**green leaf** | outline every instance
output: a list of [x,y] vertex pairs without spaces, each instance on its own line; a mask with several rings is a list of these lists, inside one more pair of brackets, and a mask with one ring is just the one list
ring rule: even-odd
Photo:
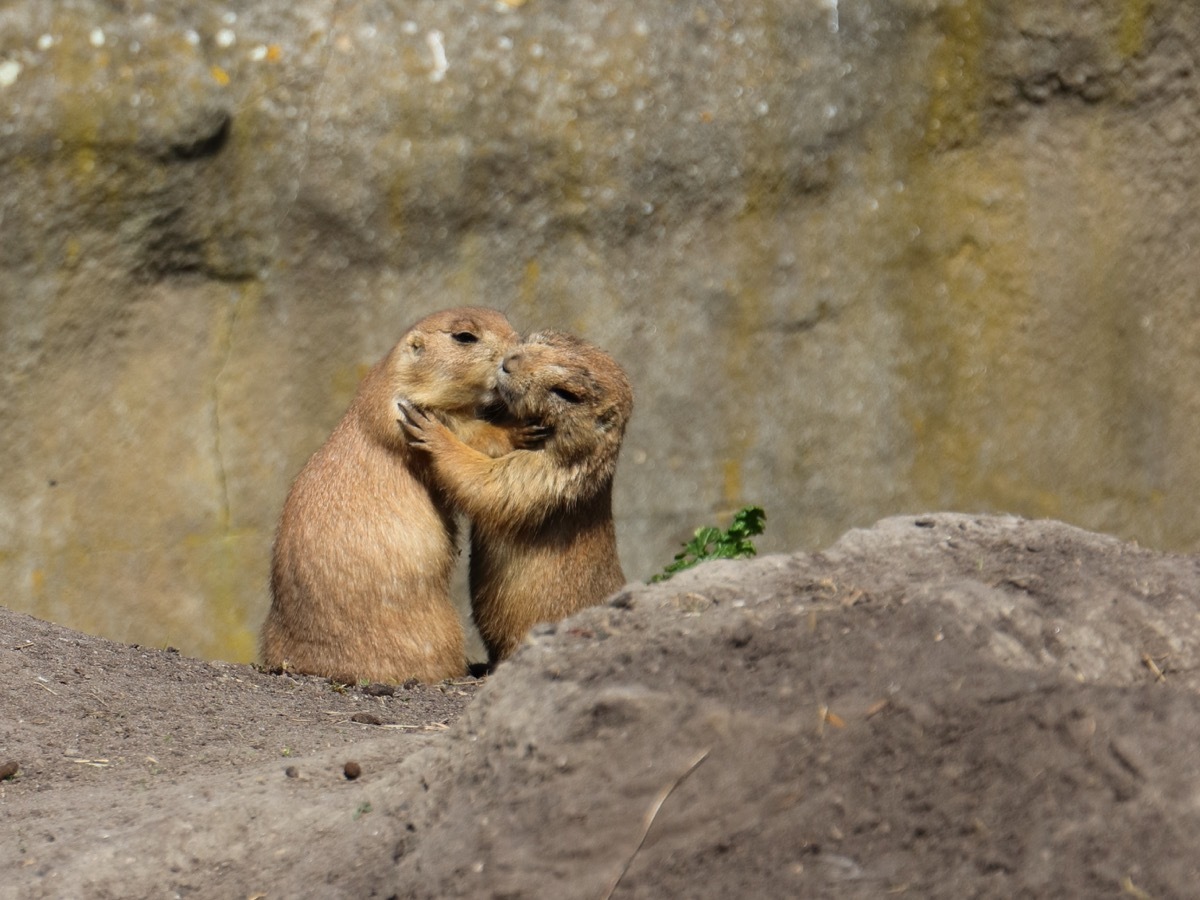
[[665,568],[663,572],[650,578],[651,583],[666,580],[676,573],[710,559],[732,559],[752,557],[757,553],[751,538],[764,532],[766,514],[759,506],[749,506],[737,511],[730,526],[725,532],[713,526],[698,527],[693,537]]

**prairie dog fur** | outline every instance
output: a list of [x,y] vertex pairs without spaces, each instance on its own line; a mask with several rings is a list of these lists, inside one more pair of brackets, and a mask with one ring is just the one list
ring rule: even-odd
[[533,334],[505,356],[497,376],[497,392],[516,419],[539,421],[548,432],[542,449],[518,450],[493,459],[468,447],[439,422],[418,408],[403,407],[405,429],[414,446],[430,454],[434,479],[454,505],[470,518],[472,525],[470,580],[473,614],[493,666],[511,654],[534,624],[559,620],[600,601],[626,583],[618,555],[612,512],[612,487],[620,446],[633,404],[632,390],[624,372],[607,352],[562,332],[547,331]]
[[272,603],[261,635],[261,655],[266,666],[331,677],[351,684],[361,679],[401,683],[412,678],[432,682],[464,674],[467,668],[464,633],[449,593],[456,548],[456,522],[443,494],[429,485],[428,456],[413,451],[397,424],[397,400],[404,397],[437,415],[472,445],[492,454],[512,449],[507,430],[478,419],[477,410],[494,399],[498,363],[520,339],[502,313],[485,308],[455,308],[420,319],[364,378],[346,414],[295,479],[284,505],[275,540],[271,574]]

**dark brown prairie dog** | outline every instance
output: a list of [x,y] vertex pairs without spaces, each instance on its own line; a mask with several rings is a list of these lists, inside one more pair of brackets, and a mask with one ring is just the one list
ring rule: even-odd
[[457,554],[454,514],[440,493],[429,488],[428,456],[412,450],[397,425],[396,401],[402,396],[441,417],[473,445],[493,454],[513,449],[506,431],[476,418],[477,408],[493,399],[498,364],[519,338],[503,314],[484,308],[459,308],[436,313],[417,322],[363,380],[346,414],[296,478],[285,502],[274,545],[271,579],[272,603],[262,632],[261,653],[266,666],[328,676],[350,683],[363,679],[400,683],[411,678],[431,682],[464,674],[467,666],[463,628],[449,595],[453,564]]
[[403,407],[404,427],[414,445],[429,453],[436,482],[472,523],[470,581],[474,618],[493,665],[512,654],[532,625],[561,619],[610,595],[625,583],[618,556],[612,512],[612,485],[620,446],[633,403],[632,391],[624,372],[606,352],[571,335],[551,331],[534,334],[505,357],[497,377],[497,391],[516,419],[540,421],[548,433],[542,449],[520,450],[492,459],[466,446],[446,428],[417,408]]

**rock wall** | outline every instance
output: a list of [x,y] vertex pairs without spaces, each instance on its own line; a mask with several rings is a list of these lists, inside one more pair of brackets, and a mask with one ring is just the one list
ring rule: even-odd
[[889,512],[931,508],[985,509],[1053,516],[1169,549],[1199,544],[1200,451],[1193,436],[1200,405],[1196,154],[1200,9],[1183,2],[1052,3],[919,0],[598,3],[446,0],[383,4],[328,0],[181,3],[19,0],[0,8],[0,434],[0,570],[8,606],[100,634],[236,660],[249,660],[265,606],[270,534],[289,481],[342,412],[362,371],[425,311],[470,302],[505,308],[518,328],[565,327],[606,346],[629,370],[639,399],[618,479],[619,540],[631,579],[655,572],[693,528],[753,501],[768,508],[767,550],[813,546]]

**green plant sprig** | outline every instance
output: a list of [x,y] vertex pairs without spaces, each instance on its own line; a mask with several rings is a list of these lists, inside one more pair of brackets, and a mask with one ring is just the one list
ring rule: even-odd
[[757,551],[751,539],[764,532],[766,514],[762,507],[748,505],[736,513],[729,528],[723,531],[716,527],[708,526],[697,529],[692,539],[685,544],[683,549],[663,571],[649,579],[651,583],[667,580],[678,572],[692,567],[702,562],[714,559],[733,559],[753,557]]

